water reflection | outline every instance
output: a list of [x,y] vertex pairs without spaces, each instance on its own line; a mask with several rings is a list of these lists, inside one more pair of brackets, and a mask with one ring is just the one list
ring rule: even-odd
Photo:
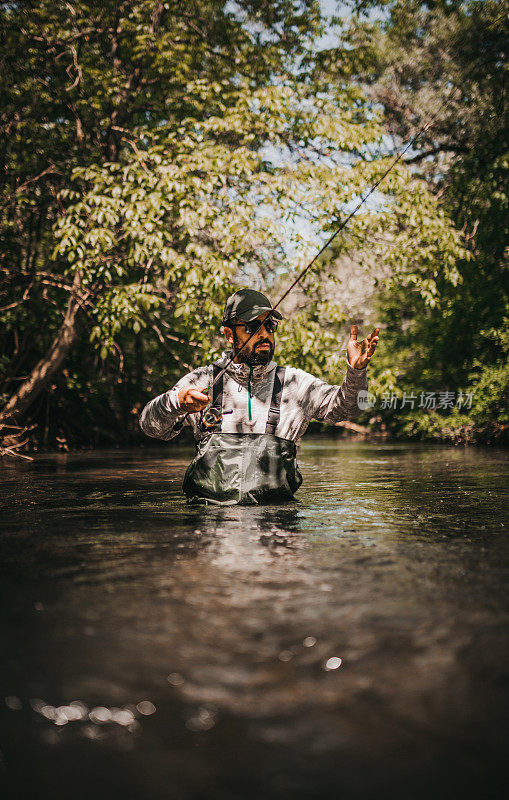
[[[263,507],[188,507],[181,498],[180,483],[190,453],[172,448],[168,459],[160,453],[72,454],[4,468],[0,571],[3,698],[2,719],[5,772],[10,788],[28,796],[66,797],[70,785],[75,797],[169,797],[212,797],[407,797],[410,783],[415,797],[499,794],[503,773],[508,704],[506,661],[507,621],[506,456],[501,452],[401,445],[352,445],[322,440],[306,444],[300,459],[306,480],[296,503]],[[28,757],[38,766],[29,773],[22,768]],[[79,787],[74,779],[77,768],[85,774]]]

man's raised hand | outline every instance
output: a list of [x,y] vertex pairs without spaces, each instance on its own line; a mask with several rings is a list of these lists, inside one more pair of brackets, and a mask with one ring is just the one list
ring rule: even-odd
[[347,353],[350,364],[357,369],[361,369],[367,366],[376,348],[379,338],[379,328],[374,329],[366,338],[359,342],[357,340],[358,327],[354,324],[351,328],[350,338],[347,347]]
[[180,407],[188,413],[193,413],[203,410],[212,399],[205,391],[192,387],[184,387],[180,389],[178,396]]

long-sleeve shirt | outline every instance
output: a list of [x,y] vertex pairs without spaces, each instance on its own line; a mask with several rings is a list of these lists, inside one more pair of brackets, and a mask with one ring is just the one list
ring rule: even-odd
[[[275,432],[275,436],[298,442],[312,419],[332,423],[356,418],[361,410],[357,402],[358,392],[367,389],[366,368],[356,369],[347,362],[347,373],[341,385],[331,385],[300,369],[287,366],[281,401],[280,417]],[[223,411],[233,411],[223,416],[221,430],[225,433],[264,433],[269,411],[277,363],[272,362],[251,368],[246,364],[230,363],[223,379]],[[171,440],[178,433],[173,429],[179,418],[185,417],[186,411],[180,405],[178,397],[179,390],[184,387],[193,387],[203,391],[212,386],[213,364],[196,369],[181,378],[173,388],[153,399],[143,409],[140,419],[140,428],[149,436],[165,440]],[[189,414],[184,423],[191,426],[197,443],[206,435],[200,428],[200,412]],[[215,362],[221,366],[226,364],[230,354],[225,354],[222,361]]]

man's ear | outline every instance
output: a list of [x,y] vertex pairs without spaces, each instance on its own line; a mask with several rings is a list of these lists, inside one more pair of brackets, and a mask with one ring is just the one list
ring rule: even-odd
[[229,344],[233,344],[234,342],[233,332],[231,328],[226,326],[224,328],[224,334],[226,339]]

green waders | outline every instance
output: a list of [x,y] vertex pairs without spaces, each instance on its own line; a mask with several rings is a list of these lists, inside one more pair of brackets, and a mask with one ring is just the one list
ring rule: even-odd
[[[196,456],[187,469],[183,484],[183,491],[190,502],[229,505],[243,504],[248,505],[269,503],[292,499],[302,482],[296,459],[296,447],[295,442],[278,437],[274,434],[279,418],[285,370],[278,367],[276,371],[270,408],[265,434],[238,434],[221,432],[223,383],[222,376],[213,386],[212,408],[220,412],[218,421],[206,436],[199,442]],[[214,365],[214,380],[220,370],[220,366]]]

